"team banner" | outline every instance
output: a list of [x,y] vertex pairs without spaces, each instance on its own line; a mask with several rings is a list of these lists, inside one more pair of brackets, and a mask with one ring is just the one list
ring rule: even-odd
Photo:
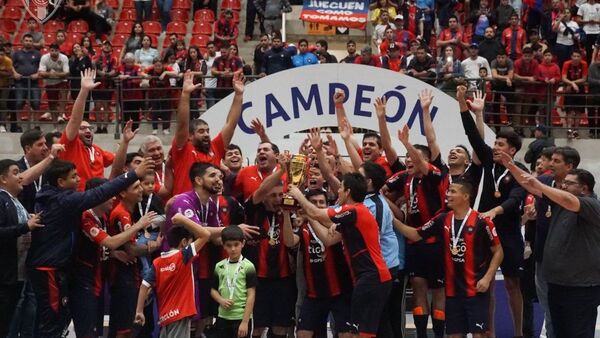
[[[344,105],[349,122],[354,126],[376,131],[380,129],[373,105],[376,97],[387,96],[386,118],[394,146],[401,155],[404,148],[397,138],[397,130],[406,125],[411,129],[410,137],[412,142],[426,144],[423,122],[423,115],[418,96],[421,91],[426,88],[432,90],[434,99],[430,109],[433,123],[441,150],[445,153],[458,144],[469,144],[464,132],[456,99],[447,95],[438,89],[420,80],[385,69],[369,66],[350,64],[324,64],[295,68],[270,75],[246,85],[243,99],[242,114],[232,141],[241,147],[245,155],[255,154],[259,139],[250,127],[252,119],[258,118],[262,121],[270,139],[279,145],[280,149],[296,150],[304,136],[293,132],[306,130],[312,127],[337,126],[333,96],[336,91],[342,91],[347,95]],[[230,94],[201,116],[211,127],[224,125],[234,94]],[[486,126],[485,138],[488,144],[494,144],[494,132]],[[340,151],[344,154],[345,148],[341,147]]]
[[351,28],[365,30],[367,26],[368,20],[369,0],[304,0],[303,7],[300,17],[302,21],[325,24],[333,26]]

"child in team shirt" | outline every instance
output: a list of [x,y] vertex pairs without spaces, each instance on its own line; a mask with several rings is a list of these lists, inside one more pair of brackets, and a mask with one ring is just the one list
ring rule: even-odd
[[170,229],[167,238],[171,250],[161,253],[160,257],[155,259],[149,276],[144,278],[139,291],[136,310],[135,323],[143,326],[145,322],[144,305],[151,288],[154,288],[158,302],[158,323],[161,328],[160,337],[171,338],[190,337],[192,317],[196,315],[193,275],[193,263],[197,253],[210,239],[211,233],[207,227],[203,227],[178,213],[172,217],[172,224],[177,225]]
[[219,304],[218,315],[216,326],[218,338],[228,338],[249,337],[252,330],[251,316],[253,312],[257,279],[255,268],[252,262],[241,255],[245,242],[244,232],[237,226],[233,225],[223,229],[221,235],[223,246],[229,257],[216,264],[211,292],[212,298]]

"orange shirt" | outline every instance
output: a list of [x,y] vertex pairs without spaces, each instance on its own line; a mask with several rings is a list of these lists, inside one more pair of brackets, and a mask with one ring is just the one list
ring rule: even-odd
[[63,132],[59,141],[59,143],[65,145],[65,151],[59,153],[59,159],[70,161],[75,164],[77,172],[81,179],[78,189],[80,191],[84,191],[87,180],[94,177],[104,177],[104,169],[112,164],[114,160],[114,154],[105,150],[94,144],[90,147],[85,146],[85,145],[78,135],[71,141],[67,140],[66,132]]
[[177,149],[174,139],[170,152],[171,160],[174,173],[173,194],[174,195],[189,191],[193,188],[189,178],[189,172],[192,165],[197,162],[210,163],[220,168],[221,161],[225,153],[225,148],[221,132],[211,141],[210,151],[207,153],[199,152],[189,140],[182,148]]

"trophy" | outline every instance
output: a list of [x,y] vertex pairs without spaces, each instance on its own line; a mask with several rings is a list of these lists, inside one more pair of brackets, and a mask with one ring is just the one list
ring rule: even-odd
[[[304,182],[306,178],[307,170],[307,156],[300,154],[296,154],[291,157],[288,168],[288,183],[297,187],[300,187]],[[282,208],[290,209],[297,208],[297,204],[296,200],[292,197],[286,194],[283,198],[282,203]]]

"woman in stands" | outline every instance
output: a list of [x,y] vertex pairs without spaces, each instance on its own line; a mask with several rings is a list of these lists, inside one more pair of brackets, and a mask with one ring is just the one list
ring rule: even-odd
[[155,59],[159,58],[159,54],[157,50],[152,47],[152,38],[148,35],[144,35],[142,39],[142,47],[136,50],[134,54],[136,59],[136,63],[140,64],[141,68],[146,68],[152,66]]
[[128,53],[133,53],[137,50],[142,48],[142,40],[145,35],[143,27],[141,22],[135,22],[132,28],[129,38],[125,42],[124,46],[121,51],[121,54],[118,60],[122,60],[124,55]]

